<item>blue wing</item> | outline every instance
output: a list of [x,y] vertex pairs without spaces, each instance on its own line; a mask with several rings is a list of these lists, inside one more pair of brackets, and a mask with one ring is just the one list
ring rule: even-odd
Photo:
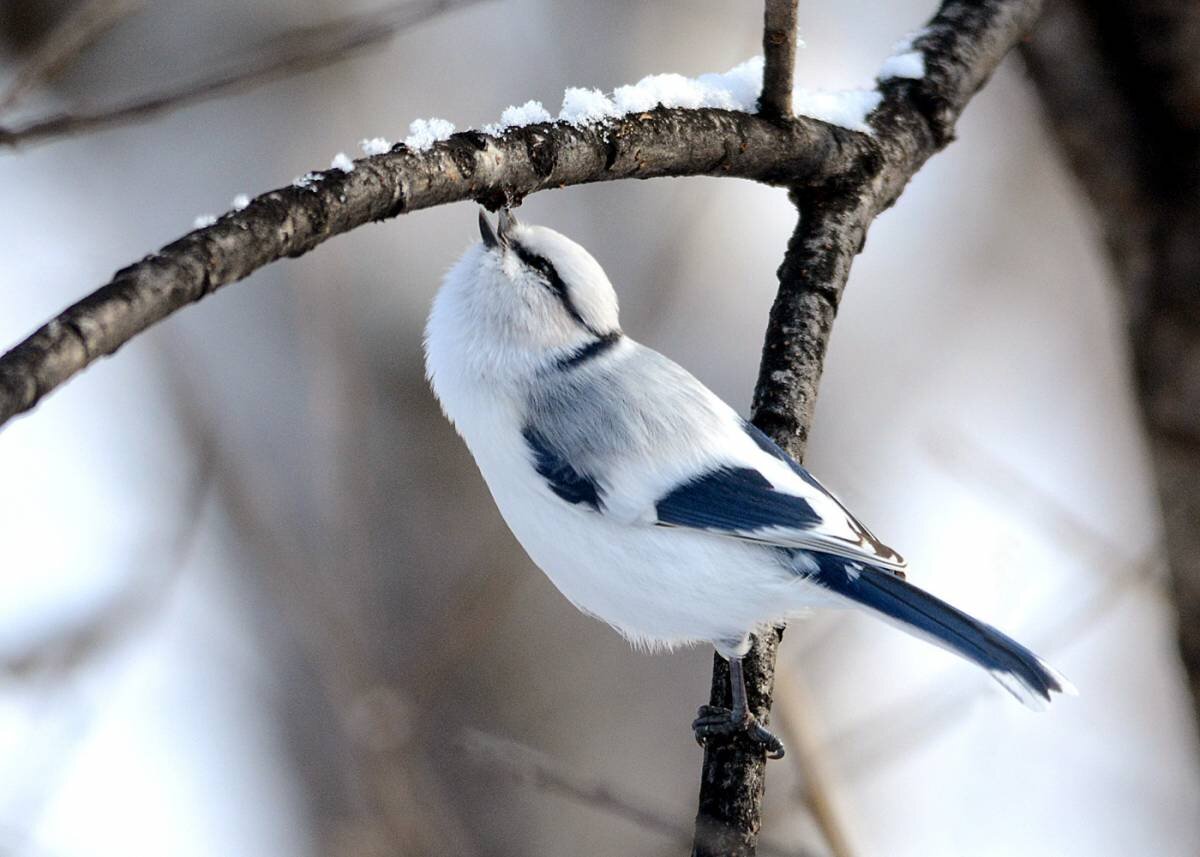
[[587,505],[597,512],[603,509],[603,490],[596,479],[577,468],[539,432],[531,426],[526,426],[523,431],[525,441],[532,454],[534,468],[557,496],[569,503]]
[[[731,537],[784,547],[809,550],[873,564],[898,573],[904,566],[904,559],[872,535],[846,508],[805,469],[752,424],[745,422],[741,426],[761,452],[787,465],[789,472],[781,481],[778,466],[761,457],[713,467],[672,488],[654,503],[658,525],[686,527]],[[762,469],[774,474],[769,479]]]
[[660,524],[694,528],[752,539],[769,531],[777,533],[780,528],[804,530],[820,526],[822,519],[805,498],[778,491],[756,468],[725,466],[704,473],[675,488],[656,502],[657,519]]

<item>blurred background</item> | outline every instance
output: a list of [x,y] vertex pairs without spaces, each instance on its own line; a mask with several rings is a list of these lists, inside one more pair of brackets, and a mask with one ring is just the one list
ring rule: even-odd
[[[475,206],[461,203],[369,226],[265,270],[159,325],[4,429],[0,449],[0,855],[562,855],[686,853],[702,757],[688,724],[708,694],[711,651],[636,654],[611,630],[575,611],[520,551],[422,377],[421,328],[442,274],[475,238]],[[853,270],[831,346],[807,463],[911,564],[911,580],[1026,641],[1081,689],[1040,715],[1023,710],[974,668],[872,620],[837,612],[795,623],[784,638],[775,721],[796,752],[770,765],[763,841],[779,853],[929,855],[1195,854],[1200,848],[1200,757],[1165,574],[1162,519],[1131,366],[1125,309],[1090,205],[1062,161],[1019,57],[1010,57],[964,114],[956,142],[922,169],[898,204],[878,220]],[[463,128],[495,121],[504,107],[536,97],[555,113],[566,85],[612,88],[651,73],[721,71],[760,51],[759,4],[489,0],[445,8],[338,63],[121,126],[0,149],[0,344],[7,348],[123,266],[190,230],[195,218],[290,181],[372,136],[402,139],[412,118],[441,116]],[[742,182],[699,178],[578,187],[530,197],[520,216],[557,228],[589,247],[618,286],[626,332],[680,361],[745,414],[779,262],[795,216],[783,192]],[[286,47],[291,33],[387,6],[318,0],[126,2],[95,41],[0,112],[6,128],[63,110],[78,114],[176,88]],[[881,60],[934,10],[930,2],[802,2],[797,84],[811,88],[869,87]],[[75,4],[61,0],[0,2],[0,94]],[[338,30],[302,31],[326,47]]]

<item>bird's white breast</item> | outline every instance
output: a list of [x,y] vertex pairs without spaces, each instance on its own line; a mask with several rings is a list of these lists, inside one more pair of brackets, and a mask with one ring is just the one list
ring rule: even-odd
[[[583,504],[571,504],[556,495],[533,467],[532,455],[522,435],[519,407],[486,379],[463,371],[457,362],[445,372],[431,371],[438,398],[472,453],[502,516],[527,553],[565,596],[581,610],[602,619],[636,643],[651,648],[665,648],[693,642],[736,639],[757,626],[778,620],[823,600],[820,592],[783,567],[772,551],[756,545],[703,533],[611,519]],[[430,347],[430,361],[435,361],[436,348]]]

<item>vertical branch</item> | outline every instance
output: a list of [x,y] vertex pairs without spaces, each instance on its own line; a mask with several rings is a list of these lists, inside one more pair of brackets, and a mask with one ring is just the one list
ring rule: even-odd
[[797,36],[797,0],[765,0],[763,44],[765,62],[763,86],[759,101],[759,113],[768,118],[790,118],[792,114],[792,86]]
[[[830,332],[852,259],[861,247],[869,212],[860,197],[796,192],[791,196],[801,214],[778,273],[780,285],[767,329],[758,384],[754,396],[755,423],[798,459],[802,459]],[[693,857],[752,857],[756,852],[764,790],[765,756],[763,749],[732,738],[710,738],[705,749]],[[743,661],[750,709],[761,722],[767,723],[772,702],[776,656],[783,629],[755,637],[753,646]],[[710,704],[725,706],[730,700],[729,670],[726,661],[715,655]]]

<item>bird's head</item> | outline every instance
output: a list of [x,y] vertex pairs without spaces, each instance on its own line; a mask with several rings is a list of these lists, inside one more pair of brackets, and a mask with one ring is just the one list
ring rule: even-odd
[[583,247],[550,228],[520,223],[508,210],[502,210],[494,227],[482,209],[478,217],[482,242],[471,247],[446,277],[446,290],[454,305],[455,323],[483,349],[497,351],[497,357],[517,352],[535,362],[561,359],[596,342],[620,336],[617,297],[601,266]]

